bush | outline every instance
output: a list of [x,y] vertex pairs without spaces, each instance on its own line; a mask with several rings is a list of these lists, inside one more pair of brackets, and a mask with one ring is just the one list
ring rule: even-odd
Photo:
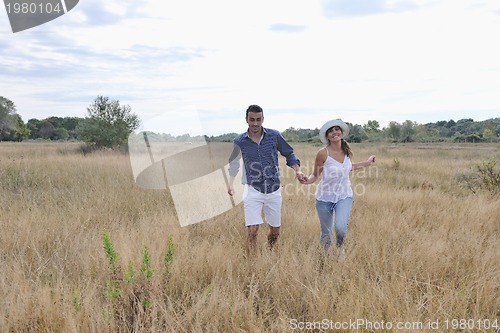
[[475,193],[482,189],[491,192],[492,194],[496,194],[500,193],[500,172],[496,162],[492,156],[489,159],[475,165],[472,172],[461,176],[460,180],[465,183],[469,190]]

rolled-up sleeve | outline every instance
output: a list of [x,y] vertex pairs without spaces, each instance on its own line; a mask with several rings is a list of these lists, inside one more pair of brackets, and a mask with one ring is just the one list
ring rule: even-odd
[[277,139],[278,146],[277,148],[281,155],[285,157],[286,159],[286,165],[290,167],[294,165],[299,165],[300,167],[300,161],[295,154],[293,149],[290,145],[283,137],[280,133]]

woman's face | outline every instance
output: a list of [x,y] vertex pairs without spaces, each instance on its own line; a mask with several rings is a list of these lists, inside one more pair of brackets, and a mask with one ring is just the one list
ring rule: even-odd
[[331,142],[339,141],[343,138],[342,137],[343,134],[341,129],[339,126],[335,126],[327,130],[326,135],[327,139]]

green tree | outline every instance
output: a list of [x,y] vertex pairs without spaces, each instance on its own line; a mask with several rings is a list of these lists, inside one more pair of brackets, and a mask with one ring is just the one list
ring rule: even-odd
[[471,128],[471,126],[474,122],[472,118],[467,118],[469,119],[464,119],[458,120],[455,126],[452,127],[456,129],[454,130],[457,132],[459,132],[466,135],[470,134],[474,134],[473,133],[470,128]]
[[295,142],[299,141],[299,136],[297,128],[291,127],[282,132],[282,136],[288,141],[291,142]]
[[22,141],[28,138],[30,134],[30,130],[29,129],[22,119],[20,115],[16,114],[14,116],[16,123],[16,128],[15,141]]
[[16,124],[16,120],[13,115],[16,114],[16,108],[14,103],[10,100],[0,95],[0,141],[11,138],[11,137],[15,131]]
[[62,127],[59,127],[54,129],[53,134],[51,139],[54,140],[67,140],[69,136],[69,133],[67,129]]
[[368,120],[368,122],[367,123],[363,125],[363,129],[367,136],[368,136],[368,140],[374,142],[379,141],[383,141],[384,139],[384,133],[385,132],[380,129],[380,123],[376,120]]
[[401,139],[405,142],[410,142],[414,141],[414,136],[416,132],[416,128],[417,124],[416,122],[409,120],[407,120],[402,124],[401,129],[401,133],[402,137]]
[[399,141],[399,140],[401,136],[402,128],[400,124],[394,121],[391,121],[388,126],[388,127],[384,129],[387,134],[387,136],[393,140],[394,141]]
[[64,118],[63,119],[62,125],[61,127],[65,128],[68,132],[70,140],[71,139],[76,139],[76,127],[77,127],[80,120],[82,120],[82,118],[74,117],[66,117]]
[[9,131],[5,131],[3,138],[4,141],[22,141],[28,137],[30,133],[30,131],[27,126],[22,119],[20,115],[16,114],[12,114],[11,116],[12,126]]
[[444,125],[446,128],[450,128],[456,125],[456,122],[454,120],[450,120]]
[[494,136],[494,131],[489,128],[485,128],[482,133],[483,137],[486,141],[492,141],[492,140]]
[[419,142],[435,142],[440,141],[439,134],[439,128],[420,124],[418,124],[415,128],[415,140]]
[[39,133],[39,137],[40,137],[47,140],[52,138],[54,134],[54,127],[53,123],[48,120],[49,119],[45,119],[40,122]]
[[363,129],[368,133],[375,133],[380,131],[380,125],[378,121],[374,120],[368,120],[367,124],[363,125]]
[[58,128],[63,127],[63,125],[64,119],[60,117],[55,116],[51,116],[51,117],[44,119],[47,121],[51,123],[54,127],[54,128]]
[[357,124],[353,125],[349,123],[348,123],[350,130],[347,140],[351,142],[359,143],[367,139],[368,139],[368,135],[365,132],[362,126]]
[[139,127],[140,123],[138,116],[133,113],[131,107],[127,105],[121,106],[118,100],[111,100],[107,97],[102,96],[98,96],[87,109],[87,117],[79,122],[76,131],[79,138],[85,142],[97,148],[116,148],[125,146],[127,142],[129,134]]
[[36,139],[39,138],[39,132],[41,125],[41,121],[35,118],[31,118],[33,119],[29,119],[27,123],[27,126],[30,131],[30,136],[28,136],[32,139]]

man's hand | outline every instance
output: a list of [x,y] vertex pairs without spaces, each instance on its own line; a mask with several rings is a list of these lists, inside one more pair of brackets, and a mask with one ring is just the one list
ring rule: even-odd
[[305,176],[301,179],[298,179],[300,183],[306,185],[304,184],[308,184],[310,183],[308,177],[304,175]]
[[227,193],[231,196],[233,196],[235,192],[234,189],[233,185],[229,185],[228,188]]
[[297,171],[295,171],[295,178],[299,180],[300,183],[301,181],[301,183],[306,180],[307,180],[307,178],[304,173],[299,170]]

